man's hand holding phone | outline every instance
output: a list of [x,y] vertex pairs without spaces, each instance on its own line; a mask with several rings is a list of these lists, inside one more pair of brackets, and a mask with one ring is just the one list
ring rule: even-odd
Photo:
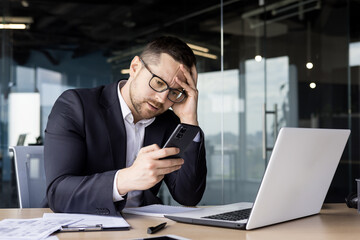
[[156,144],[155,144],[141,148],[139,152],[137,157],[132,166],[119,170],[117,177],[117,184],[118,192],[123,195],[130,191],[137,190],[144,190],[148,189],[152,187],[163,179],[164,175],[180,169],[184,162],[184,160],[180,158],[170,158],[165,160],[159,161],[159,159],[163,159],[168,157],[179,153],[179,149],[175,147],[161,148]]
[[119,193],[123,195],[130,191],[137,190],[145,190],[151,188],[163,179],[165,175],[180,169],[184,162],[182,155],[200,130],[198,126],[180,123],[175,129],[165,144],[162,149],[156,144],[155,144],[141,148],[132,166],[119,170],[117,176],[117,188]]

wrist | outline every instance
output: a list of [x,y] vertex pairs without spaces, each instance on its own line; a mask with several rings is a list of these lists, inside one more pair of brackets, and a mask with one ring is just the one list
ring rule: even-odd
[[128,168],[124,168],[124,169],[119,170],[117,174],[116,185],[118,193],[122,196],[126,195],[129,191],[133,191],[132,190],[129,186],[130,186],[129,177],[128,170],[129,172]]
[[192,118],[180,118],[180,122],[183,123],[191,125],[197,126],[199,125],[197,119],[195,118],[196,119]]

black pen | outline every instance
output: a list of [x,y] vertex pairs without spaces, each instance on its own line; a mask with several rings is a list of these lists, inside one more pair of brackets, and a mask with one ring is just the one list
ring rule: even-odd
[[147,232],[148,234],[152,234],[157,232],[164,228],[167,223],[165,222],[163,223],[162,223],[156,226],[152,227],[148,227]]

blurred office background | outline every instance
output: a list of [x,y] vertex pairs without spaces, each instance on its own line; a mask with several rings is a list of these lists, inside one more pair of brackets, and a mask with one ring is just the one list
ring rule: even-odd
[[[352,130],[350,138],[326,198],[326,202],[343,202],[348,193],[355,190],[355,179],[360,177],[359,159],[360,115],[360,33],[359,22],[360,0],[182,0],[176,1],[150,0],[117,1],[99,0],[47,0],[0,0],[0,195],[0,207],[18,207],[13,162],[8,150],[9,145],[42,144],[48,115],[56,98],[67,88],[93,87],[109,83],[128,76],[126,71],[132,58],[140,52],[148,41],[160,35],[171,35],[179,37],[190,44],[197,57],[199,74],[198,87],[200,92],[199,103],[199,122],[206,135],[208,170],[207,187],[201,204],[222,204],[240,201],[253,201],[266,167],[277,132],[282,127],[348,128]],[[175,204],[164,188],[160,195],[166,204]]]

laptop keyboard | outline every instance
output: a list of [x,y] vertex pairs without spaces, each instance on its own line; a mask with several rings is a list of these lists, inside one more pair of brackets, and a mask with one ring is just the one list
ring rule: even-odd
[[241,220],[246,219],[249,217],[251,210],[251,208],[247,208],[249,209],[245,209],[234,211],[224,213],[213,215],[202,217],[205,218],[221,220],[233,221],[237,221]]

